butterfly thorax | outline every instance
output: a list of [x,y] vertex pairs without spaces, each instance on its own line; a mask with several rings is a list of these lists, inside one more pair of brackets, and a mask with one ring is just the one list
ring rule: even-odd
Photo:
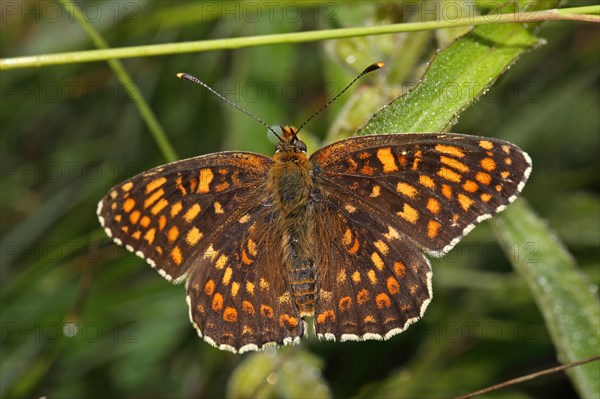
[[314,183],[310,175],[310,163],[306,155],[306,146],[296,137],[297,131],[294,127],[282,127],[284,141],[278,145],[276,153],[273,157],[274,162],[269,175],[268,187],[272,191],[276,213],[276,222],[283,237],[281,244],[283,261],[288,277],[292,294],[302,316],[312,316],[314,312],[315,276],[315,267],[312,238],[314,234],[314,228],[309,215],[309,199]]

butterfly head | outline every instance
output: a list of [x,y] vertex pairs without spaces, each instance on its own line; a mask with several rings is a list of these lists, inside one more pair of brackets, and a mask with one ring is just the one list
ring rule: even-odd
[[280,126],[282,133],[281,137],[278,136],[280,142],[277,146],[276,153],[306,153],[307,148],[305,143],[298,138],[298,128],[291,126]]

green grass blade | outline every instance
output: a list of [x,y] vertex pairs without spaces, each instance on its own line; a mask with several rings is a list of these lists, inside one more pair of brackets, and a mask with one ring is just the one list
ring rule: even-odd
[[[121,61],[114,59],[110,59],[106,61],[117,77],[122,86],[137,108],[141,116],[162,152],[165,158],[169,163],[179,159],[173,147],[169,141],[161,125],[140,90],[124,67]],[[73,18],[78,22],[98,48],[108,50],[109,45],[103,38],[87,21],[77,6],[67,2],[66,0],[61,0],[66,11],[72,13]]]
[[[558,353],[560,362],[564,364],[596,356],[600,353],[600,307],[597,289],[579,270],[572,257],[549,229],[529,208],[524,201],[518,201],[493,220],[499,227],[495,231],[506,253],[512,253],[511,260],[514,267],[526,282],[539,307]],[[598,361],[569,369],[567,373],[582,398],[600,398],[600,378]]]
[[540,44],[540,40],[521,25],[513,25],[483,26],[476,28],[469,34],[459,39],[435,57],[421,81],[410,92],[391,103],[376,114],[372,118],[358,133],[363,134],[444,131],[454,124],[462,111],[478,99],[520,55]]

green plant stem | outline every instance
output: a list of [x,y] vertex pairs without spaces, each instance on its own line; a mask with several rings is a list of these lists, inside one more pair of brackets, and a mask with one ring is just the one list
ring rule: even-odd
[[[119,60],[107,58],[106,61],[117,77],[119,81],[139,111],[149,130],[153,136],[163,155],[168,162],[176,161],[178,157],[173,147],[169,141],[161,125],[142,94],[140,90]],[[73,18],[78,22],[91,39],[94,44],[102,50],[94,50],[94,52],[102,52],[111,51],[108,44],[104,39],[87,21],[77,6],[65,0],[60,0],[66,11],[71,13]]]
[[[456,27],[511,23],[537,22],[552,20],[567,20],[600,23],[600,5],[536,11],[509,14],[492,14],[473,17],[459,18],[455,20],[427,21],[355,28],[332,29],[315,31],[270,35],[175,43],[109,49],[105,47],[101,50],[93,50],[0,59],[0,70],[23,68],[82,62],[103,61],[116,59],[218,50],[277,44],[285,44],[363,36],[432,30]],[[87,30],[89,35],[92,28],[88,26]],[[97,38],[103,41],[99,35],[95,34]],[[65,4],[65,0],[60,0]]]

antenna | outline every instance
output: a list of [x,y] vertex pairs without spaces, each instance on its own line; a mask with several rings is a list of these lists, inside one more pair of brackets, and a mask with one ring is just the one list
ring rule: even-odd
[[377,62],[370,65],[365,69],[355,78],[341,91],[318,110],[309,117],[297,130],[296,136],[300,130],[310,121],[324,110],[331,104],[335,101],[355,83],[359,79],[366,74],[381,68],[384,66],[384,62]]
[[285,141],[278,135],[274,129],[265,122],[242,108],[242,107],[229,100],[214,90],[209,86],[203,82],[199,79],[189,74],[185,73],[178,73],[176,76],[181,79],[187,80],[202,86],[221,99],[230,105],[239,110],[243,113],[257,121],[268,128],[278,139],[281,143]]

